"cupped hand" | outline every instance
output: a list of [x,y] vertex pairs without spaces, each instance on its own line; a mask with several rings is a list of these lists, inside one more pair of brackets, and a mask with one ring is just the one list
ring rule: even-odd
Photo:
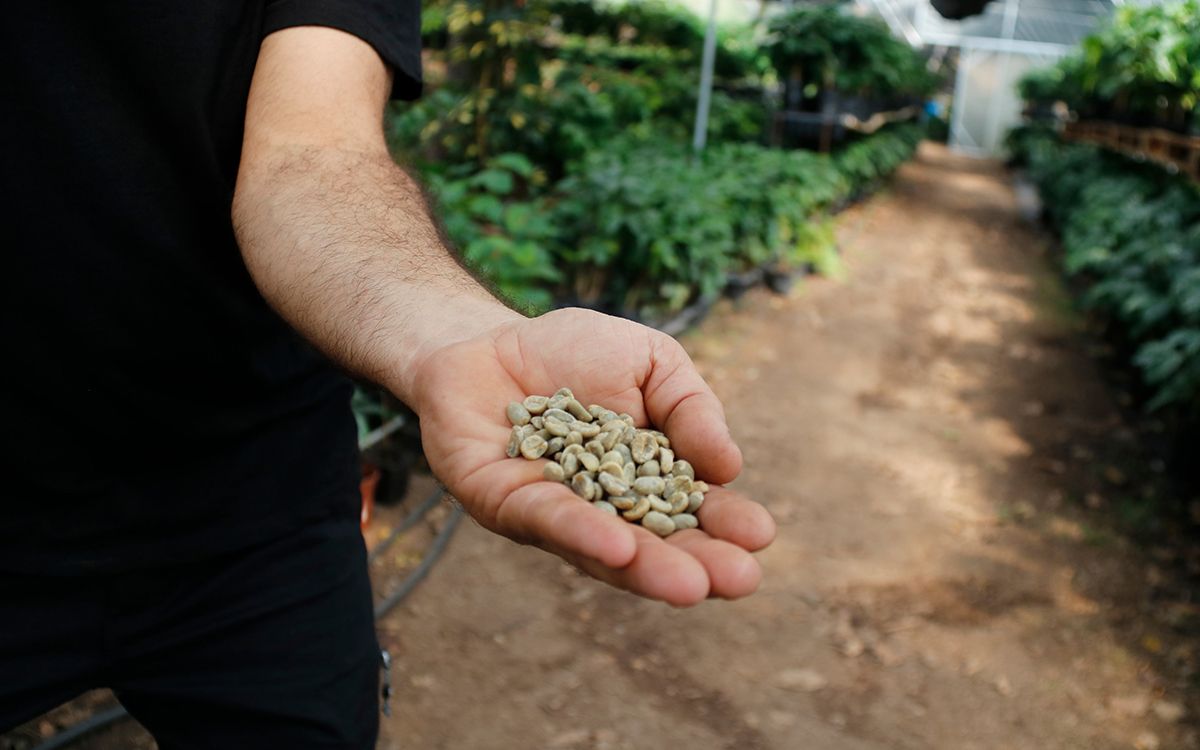
[[723,487],[713,486],[698,514],[702,529],[678,531],[665,539],[591,506],[564,485],[542,480],[543,461],[507,457],[505,450],[511,426],[504,415],[507,404],[532,394],[549,395],[566,385],[583,404],[596,403],[632,415],[638,426],[654,425],[667,434],[678,457],[693,463],[697,477],[716,485],[733,480],[741,470],[741,454],[729,434],[721,404],[697,372],[685,351],[673,338],[639,324],[585,310],[568,309],[506,323],[481,336],[436,350],[422,360],[413,384],[425,452],[434,473],[482,526],[507,537],[551,551],[594,577],[638,594],[684,607],[710,597],[737,598],[755,591],[762,571],[750,552],[765,547],[773,539],[776,526],[764,508]]

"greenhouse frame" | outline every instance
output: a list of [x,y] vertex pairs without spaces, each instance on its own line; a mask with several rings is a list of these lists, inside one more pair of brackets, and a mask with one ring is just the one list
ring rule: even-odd
[[957,22],[941,18],[927,0],[855,0],[861,9],[881,15],[895,33],[913,45],[959,50],[949,142],[953,149],[972,155],[987,156],[1001,153],[1005,133],[1020,121],[1022,105],[1014,85],[1026,71],[1052,63],[1067,54],[1119,6],[1160,4],[1154,0],[992,0],[981,14]]

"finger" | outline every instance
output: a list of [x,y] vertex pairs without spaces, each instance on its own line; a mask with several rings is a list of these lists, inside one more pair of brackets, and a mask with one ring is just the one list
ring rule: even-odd
[[609,568],[622,568],[634,561],[637,548],[632,527],[624,521],[591,506],[561,484],[541,481],[519,487],[508,494],[500,504],[495,514],[497,530],[507,536],[594,560]]
[[589,575],[616,587],[679,607],[690,606],[703,601],[708,597],[710,590],[708,574],[701,562],[688,552],[666,543],[650,532],[639,527],[630,527],[635,531],[636,553],[633,559],[627,566],[617,569],[598,564],[595,560],[574,558],[559,553]]
[[689,356],[675,340],[667,336],[655,333],[651,338],[652,369],[643,388],[647,414],[669,437],[678,456],[691,462],[697,471],[697,475],[717,483],[731,482],[741,470],[743,456],[730,435],[721,403],[696,370]]
[[701,528],[712,537],[725,540],[747,550],[754,551],[767,547],[775,537],[776,527],[774,520],[764,507],[726,488],[713,486],[705,496],[704,502],[696,514],[700,521]]
[[705,567],[710,583],[710,596],[732,599],[743,597],[756,591],[761,581],[762,571],[758,561],[746,550],[728,542],[713,538],[700,530],[684,530],[667,537],[667,543],[692,555]]

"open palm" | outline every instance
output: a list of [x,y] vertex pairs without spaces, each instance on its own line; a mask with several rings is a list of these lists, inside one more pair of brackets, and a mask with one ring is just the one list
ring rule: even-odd
[[731,481],[741,469],[741,455],[728,433],[721,404],[697,373],[686,353],[672,338],[638,324],[588,311],[569,309],[504,325],[486,335],[437,350],[426,359],[417,375],[416,394],[424,448],[433,471],[479,523],[498,534],[551,551],[599,579],[640,594],[677,605],[694,604],[709,596],[735,598],[755,591],[762,573],[750,552],[766,546],[774,536],[774,523],[763,507],[715,485],[698,513],[702,529],[680,531],[665,539],[593,507],[562,485],[542,480],[543,461],[508,458],[504,452],[510,429],[505,413],[506,404],[532,394],[549,395],[562,386],[570,387],[580,400],[632,415],[639,426],[656,425],[668,435],[678,456],[692,462],[698,477],[715,484]]

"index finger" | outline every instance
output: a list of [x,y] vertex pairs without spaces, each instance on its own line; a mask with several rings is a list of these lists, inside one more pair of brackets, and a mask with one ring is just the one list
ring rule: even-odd
[[667,434],[678,456],[687,459],[694,467],[698,476],[715,483],[727,483],[736,478],[742,467],[742,455],[729,432],[722,404],[700,375],[683,347],[671,337],[655,331],[651,337],[651,370],[642,388],[646,411],[649,418]]

